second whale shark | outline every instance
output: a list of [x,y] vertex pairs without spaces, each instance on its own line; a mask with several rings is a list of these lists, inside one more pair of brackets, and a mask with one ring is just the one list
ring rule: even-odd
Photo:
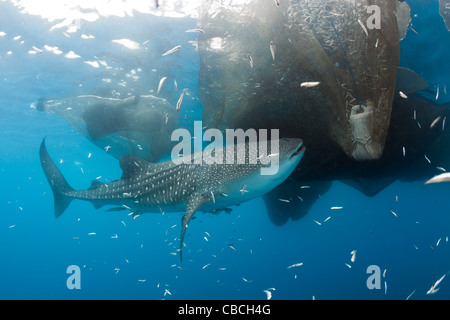
[[[193,161],[179,163],[172,160],[160,163],[152,163],[133,155],[123,156],[120,160],[120,165],[123,172],[121,179],[108,183],[104,183],[94,180],[88,190],[74,190],[67,182],[47,152],[44,138],[40,148],[40,161],[47,179],[53,192],[55,216],[59,217],[65,210],[73,199],[87,200],[93,203],[96,208],[105,205],[123,205],[139,213],[150,212],[186,212],[182,218],[182,227],[180,239],[180,256],[182,260],[182,250],[185,233],[191,219],[197,210],[206,211],[218,210],[247,201],[265,194],[283,182],[297,166],[305,151],[302,139],[283,139],[277,140],[277,173],[272,175],[262,174],[262,169],[267,169],[266,161],[262,161],[261,143],[253,142],[238,143],[228,149],[234,152],[234,164],[203,163],[199,164],[194,160],[205,155],[206,151],[195,153],[191,156]],[[208,151],[208,155],[213,154],[223,153],[227,147],[221,147]],[[267,152],[265,156],[276,155]],[[245,153],[237,151],[245,149]],[[252,159],[258,160],[253,163]]]

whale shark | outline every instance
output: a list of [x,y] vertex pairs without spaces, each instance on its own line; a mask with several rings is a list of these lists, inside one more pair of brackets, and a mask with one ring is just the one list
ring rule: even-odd
[[172,150],[173,145],[170,139],[170,135],[178,126],[178,118],[176,110],[167,100],[150,95],[138,95],[122,99],[91,95],[81,95],[61,99],[47,98],[40,98],[35,102],[31,104],[31,108],[44,112],[57,115],[63,118],[75,129],[99,148],[104,149],[108,146],[112,148],[107,152],[114,157],[119,158],[126,154],[133,154],[157,163]]
[[[272,155],[272,145],[273,139],[262,153],[261,143],[255,142],[238,143],[195,153],[184,157],[191,157],[191,161],[177,161],[171,160],[159,163],[152,163],[138,156],[130,155],[123,156],[120,160],[120,166],[123,172],[121,178],[109,183],[104,183],[94,180],[90,188],[86,190],[74,190],[68,183],[51,158],[46,148],[45,137],[40,146],[40,159],[42,167],[53,193],[54,199],[54,212],[56,217],[61,216],[72,200],[77,199],[90,201],[97,208],[106,205],[121,205],[134,211],[134,215],[146,212],[186,212],[182,218],[182,227],[180,239],[180,256],[182,260],[182,250],[185,233],[189,223],[197,210],[208,211],[221,209],[238,204],[263,195],[283,182],[293,171],[297,166],[305,151],[302,140],[289,138],[277,140],[278,144],[278,166],[276,174],[261,174],[261,170],[267,168],[266,161],[262,161],[262,156]],[[217,154],[234,151],[234,162],[225,164],[211,163],[200,163],[195,160],[206,155]],[[245,153],[237,151],[245,149]]]

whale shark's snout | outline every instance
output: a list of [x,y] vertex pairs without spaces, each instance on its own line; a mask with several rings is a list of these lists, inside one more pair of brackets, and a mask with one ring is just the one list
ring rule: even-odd
[[289,176],[296,167],[302,158],[306,149],[303,144],[303,140],[295,138],[283,138],[283,139],[271,141],[270,152],[270,163],[266,166],[261,167],[261,175],[270,175],[272,176],[277,175],[274,181],[277,180],[283,180]]
[[296,145],[296,146],[293,151],[289,157],[289,160],[295,159],[297,157],[302,157],[306,149],[307,148],[303,145],[303,141],[300,139],[291,139]]
[[285,160],[290,160],[288,161],[296,160],[298,157],[301,159],[306,149],[304,146],[303,140],[302,139],[292,138],[285,138],[278,140],[280,141],[279,150],[280,159],[280,163]]

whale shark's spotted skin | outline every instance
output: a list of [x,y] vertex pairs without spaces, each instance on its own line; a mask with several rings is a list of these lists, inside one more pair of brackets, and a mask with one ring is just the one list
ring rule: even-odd
[[[260,169],[267,167],[253,152],[258,152],[258,148],[250,147],[251,143],[245,143],[245,153],[237,152],[239,144],[234,145],[235,164],[197,164],[196,159],[203,156],[202,152],[192,155],[188,163],[176,163],[169,161],[158,163],[151,163],[141,158],[130,155],[125,156],[120,159],[120,165],[123,171],[121,179],[105,184],[95,180],[88,190],[75,190],[71,188],[48,154],[45,145],[45,140],[41,143],[40,152],[41,164],[52,189],[54,196],[55,216],[59,217],[68,206],[71,200],[76,199],[87,200],[93,203],[96,208],[105,205],[122,205],[134,210],[136,214],[147,212],[180,212],[185,211],[182,221],[182,228],[180,240],[180,255],[186,229],[190,220],[197,210],[208,211],[221,209],[232,206],[262,195],[275,187],[285,180],[296,167],[303,155],[305,149],[301,140],[297,139],[280,139],[279,144],[279,163],[278,172],[274,175],[262,175]],[[224,152],[224,148],[217,148],[212,152]],[[253,165],[248,159],[258,159]]]

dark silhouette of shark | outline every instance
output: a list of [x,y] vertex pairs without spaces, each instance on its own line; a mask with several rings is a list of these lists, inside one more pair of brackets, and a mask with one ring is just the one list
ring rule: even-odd
[[[296,170],[287,181],[263,197],[268,210],[271,221],[277,225],[282,225],[290,219],[297,220],[306,214],[317,199],[328,191],[333,181],[338,180],[358,190],[367,196],[372,197],[396,181],[412,182],[417,181],[425,181],[437,174],[442,172],[443,168],[450,168],[450,152],[448,148],[450,141],[450,127],[446,129],[445,122],[450,120],[450,103],[440,105],[424,97],[418,92],[408,92],[408,99],[403,99],[398,93],[394,99],[389,129],[383,154],[379,160],[362,162],[352,159],[342,152],[329,161],[318,166],[312,165],[314,159],[308,159],[306,153],[300,170]],[[278,201],[278,198],[290,199],[290,203]],[[308,189],[300,189],[302,185],[309,185]]]

